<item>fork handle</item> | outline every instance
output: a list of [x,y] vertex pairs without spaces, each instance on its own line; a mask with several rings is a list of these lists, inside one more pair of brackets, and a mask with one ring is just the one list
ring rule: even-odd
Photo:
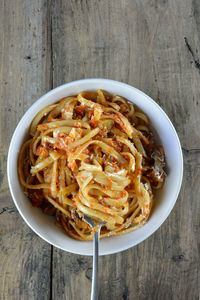
[[99,248],[99,239],[100,229],[94,234],[93,241],[93,264],[92,281],[91,298],[91,300],[97,300],[98,298],[98,266]]

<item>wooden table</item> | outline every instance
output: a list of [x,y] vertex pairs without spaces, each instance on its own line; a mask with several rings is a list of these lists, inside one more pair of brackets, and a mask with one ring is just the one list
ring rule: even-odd
[[121,253],[100,258],[100,269],[99,280],[100,284],[99,299],[165,299],[199,299],[200,273],[199,262],[200,238],[199,234],[200,224],[200,124],[199,120],[200,110],[200,0],[59,0],[46,1],[42,0],[1,0],[0,5],[0,95],[1,105],[0,126],[1,130],[0,143],[0,189],[1,193],[0,206],[0,255],[1,259],[0,278],[0,300],[85,299],[90,299],[92,258],[66,253],[49,245],[37,236],[23,221],[15,207],[8,189],[6,173],[6,158],[11,137],[18,122],[24,113],[38,98],[49,90],[63,83],[82,78],[98,77],[109,78],[125,82],[142,90],[154,99],[168,114],[175,126],[182,143],[185,165],[182,189],[174,209],[166,221],[156,233],[140,245]]

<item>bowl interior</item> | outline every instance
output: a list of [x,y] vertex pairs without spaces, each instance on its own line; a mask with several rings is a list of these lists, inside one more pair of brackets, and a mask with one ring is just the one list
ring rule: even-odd
[[148,222],[142,227],[130,233],[121,236],[108,238],[101,240],[100,245],[100,255],[115,253],[129,248],[139,243],[150,236],[153,232],[157,230],[167,217],[175,204],[180,188],[182,179],[183,167],[182,153],[180,143],[174,127],[162,109],[149,97],[140,91],[126,84],[115,81],[103,79],[86,79],[72,82],[61,86],[49,92],[36,101],[25,114],[19,123],[13,135],[10,146],[8,156],[8,178],[10,190],[14,201],[21,215],[28,225],[42,238],[53,245],[64,250],[74,253],[86,255],[92,255],[92,242],[82,242],[71,239],[62,229],[56,227],[54,223],[55,219],[42,213],[41,210],[32,206],[24,194],[18,179],[17,168],[18,155],[22,144],[28,131],[31,122],[36,113],[46,106],[55,102],[63,97],[79,93],[84,90],[90,90],[103,89],[113,94],[118,94],[126,98],[136,104],[150,118],[152,126],[165,150],[168,174],[164,187],[156,196],[154,209]]

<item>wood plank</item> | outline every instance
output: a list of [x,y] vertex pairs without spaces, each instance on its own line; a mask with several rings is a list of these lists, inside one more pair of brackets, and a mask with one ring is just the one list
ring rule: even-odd
[[[110,78],[126,82],[144,91],[157,101],[169,116],[175,125],[184,148],[185,168],[184,179],[181,194],[173,211],[168,219],[156,233],[147,240],[136,247],[122,253],[100,258],[100,292],[99,299],[198,299],[199,293],[199,233],[199,185],[197,180],[199,173],[200,126],[199,121],[199,66],[200,12],[198,0],[180,0],[158,1],[154,0],[98,1],[91,0],[85,1],[54,1],[52,9],[53,75],[54,86],[77,79],[91,77],[99,77]],[[91,280],[92,259],[67,253],[54,248],[53,279],[53,299],[89,299]],[[186,42],[190,45],[192,53]]]
[[6,157],[11,137],[16,126],[23,114],[37,98],[51,88],[51,67],[50,28],[49,7],[45,0],[30,1],[24,0],[14,1],[0,1],[0,34],[1,38],[0,47],[0,99],[1,103],[0,122],[0,171],[0,227],[1,231],[0,244],[1,267],[0,276],[0,281],[1,299],[11,300],[28,299],[49,299],[50,293],[50,266],[51,246],[46,243],[33,233],[31,229],[25,224],[16,209],[9,193],[6,175]]

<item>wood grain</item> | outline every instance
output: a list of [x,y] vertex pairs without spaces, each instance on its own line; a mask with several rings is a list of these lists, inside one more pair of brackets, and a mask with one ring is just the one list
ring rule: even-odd
[[6,175],[6,159],[8,148],[12,134],[19,120],[23,114],[38,97],[43,94],[51,88],[51,48],[49,48],[50,40],[49,24],[50,22],[48,14],[49,9],[46,2],[42,0],[34,1],[0,1],[0,34],[1,38],[0,47],[0,99],[1,103],[0,124],[1,133],[0,138],[0,230],[0,255],[1,259],[0,280],[0,299],[4,300],[35,299],[49,299],[50,291],[50,262],[51,246],[46,243],[36,236],[28,226],[23,221],[16,209],[9,193]]
[[100,258],[99,273],[99,299],[134,299],[195,300],[200,298],[200,272],[199,263],[200,237],[199,239],[200,219],[199,183],[200,167],[200,90],[199,86],[200,76],[200,7],[199,0],[86,0],[33,1],[27,0],[19,0],[17,7],[13,0],[0,2],[0,29],[1,33],[0,54],[0,97],[1,101],[0,124],[1,133],[0,140],[0,185],[1,189],[0,218],[1,238],[0,242],[2,265],[0,276],[1,299],[52,299],[56,300],[69,299],[90,299],[92,258],[66,253],[58,249],[53,249],[34,234],[24,223],[15,208],[8,191],[6,176],[6,155],[13,130],[24,112],[37,98],[48,90],[63,83],[82,78],[97,77],[110,78],[128,83],[142,90],[154,99],[166,111],[176,128],[182,144],[184,157],[184,179],[180,195],[170,216],[157,232],[144,242],[137,246],[124,252]]

